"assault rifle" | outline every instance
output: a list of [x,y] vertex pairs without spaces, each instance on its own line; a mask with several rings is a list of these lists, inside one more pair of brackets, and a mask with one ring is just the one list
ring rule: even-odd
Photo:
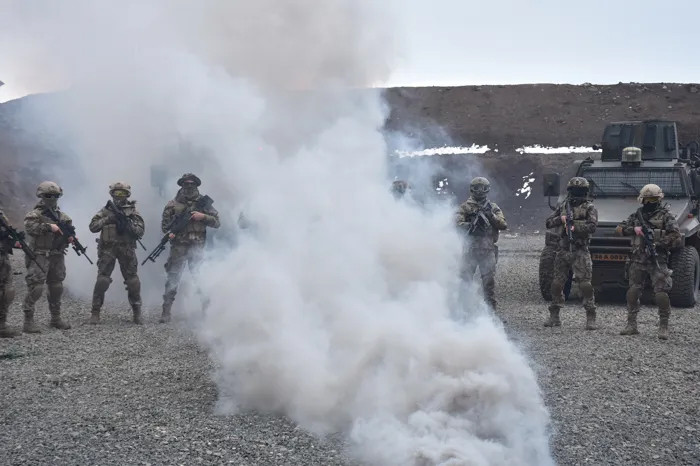
[[641,209],[637,209],[637,217],[640,223],[642,230],[643,235],[642,235],[646,251],[648,256],[652,259],[654,263],[657,268],[659,267],[658,256],[654,242],[653,230],[649,228],[641,213]]
[[171,234],[176,234],[184,230],[189,223],[192,212],[197,211],[201,211],[210,207],[213,203],[213,199],[206,194],[199,199],[189,208],[182,212],[174,218],[168,227],[166,232],[156,247],[141,264],[142,266],[149,260],[155,263],[155,261],[165,249],[165,245],[169,242]]
[[[479,230],[483,228],[484,232],[490,226],[490,222],[484,213],[486,209],[490,210],[492,209],[491,205],[488,201],[484,206],[479,207],[475,216],[473,220],[468,224],[467,228],[467,232],[470,236],[476,234]],[[480,223],[483,223],[483,227],[480,228]]]
[[7,236],[15,243],[19,244],[20,247],[24,252],[29,259],[35,263],[42,272],[46,273],[46,272],[38,261],[34,253],[25,241],[25,232],[19,232],[8,223],[5,218],[4,215],[0,215],[0,227],[4,228],[7,232]]
[[94,262],[86,255],[86,248],[81,244],[76,236],[76,232],[75,228],[71,223],[60,221],[60,215],[58,215],[50,209],[45,209],[44,212],[58,226],[62,233],[62,239],[68,241],[71,236],[73,240],[71,244],[73,249],[78,256],[84,256],[91,265]]
[[111,201],[107,201],[106,209],[115,214],[116,222],[116,229],[118,234],[123,235],[127,233],[135,239],[138,244],[142,247],[144,251],[147,250],[141,241],[132,231],[129,223],[129,219],[125,212]]
[[574,241],[573,230],[574,224],[573,213],[571,207],[570,202],[566,201],[566,222],[565,226],[567,235],[569,242],[569,249],[571,253],[573,250],[573,246]]

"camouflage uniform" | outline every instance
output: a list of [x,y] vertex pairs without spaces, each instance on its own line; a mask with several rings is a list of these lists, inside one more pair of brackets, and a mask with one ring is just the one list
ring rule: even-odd
[[[497,257],[498,250],[496,244],[499,237],[499,231],[507,229],[507,224],[503,213],[497,205],[488,201],[486,195],[490,188],[490,184],[485,178],[477,177],[472,182],[471,190],[472,194],[465,202],[461,204],[456,215],[456,224],[468,237],[468,244],[464,251],[461,272],[462,280],[471,281],[478,266],[480,272],[485,299],[492,309],[496,311],[497,303],[495,292],[495,280]],[[480,211],[484,212],[488,225],[483,219],[477,220]],[[478,222],[470,233],[469,230],[474,221]]]
[[[202,260],[206,238],[206,228],[219,228],[220,224],[218,212],[211,206],[201,211],[204,216],[203,221],[190,220],[185,229],[177,234],[171,240],[170,255],[164,267],[167,273],[161,322],[169,322],[171,310],[185,264],[189,267],[190,272],[194,274]],[[184,211],[192,209],[194,205],[202,196],[196,188],[202,183],[194,174],[184,174],[178,181],[178,185],[182,187],[178,192],[175,198],[167,203],[162,214],[162,233],[168,233],[169,227],[177,216]]]
[[[6,326],[6,321],[10,305],[14,302],[15,291],[11,266],[9,255],[12,254],[13,243],[6,230],[0,226],[0,338],[11,338],[19,335],[19,332],[11,329]],[[1,210],[0,214],[8,225],[9,223]]]
[[[637,325],[637,315],[640,305],[639,301],[642,291],[645,278],[649,276],[655,295],[655,301],[659,310],[659,338],[668,339],[668,324],[670,313],[670,300],[668,294],[672,286],[672,272],[667,266],[670,251],[682,246],[682,238],[678,224],[667,206],[659,202],[663,195],[660,188],[655,185],[647,185],[642,190],[639,199],[643,202],[645,197],[659,198],[657,202],[646,203],[643,207],[631,215],[617,227],[616,231],[618,235],[632,236],[632,250],[628,265],[629,288],[626,296],[628,312],[627,324],[621,335],[631,335],[638,334]],[[635,228],[644,225],[653,230],[656,249],[658,266],[649,256],[646,250],[643,236],[637,235]],[[638,212],[642,216],[643,222],[639,221]],[[647,196],[643,194],[655,194],[655,196]]]
[[[49,310],[51,315],[50,326],[62,330],[71,329],[70,325],[62,320],[60,312],[63,289],[63,282],[66,276],[65,259],[65,251],[68,247],[68,242],[59,234],[52,232],[52,226],[56,222],[48,215],[52,211],[54,216],[67,224],[72,226],[72,221],[70,217],[59,209],[56,203],[62,192],[61,188],[53,182],[44,182],[39,185],[37,196],[42,198],[33,209],[26,214],[24,221],[24,228],[28,238],[28,246],[34,251],[37,261],[46,272],[42,271],[37,264],[25,256],[27,293],[23,305],[25,319],[23,331],[27,333],[41,333],[34,321],[35,305],[43,293],[44,282],[47,286]],[[57,196],[52,198],[43,198],[44,195]]]
[[[551,288],[552,299],[549,308],[550,318],[543,324],[547,327],[561,326],[560,310],[565,301],[563,290],[571,269],[581,292],[587,319],[585,329],[590,330],[596,329],[596,308],[592,283],[592,262],[589,250],[590,236],[596,231],[598,220],[597,211],[591,201],[586,199],[588,188],[588,182],[584,178],[576,177],[570,180],[568,185],[569,195],[563,203],[559,204],[553,213],[546,220],[546,229],[555,228],[559,230],[559,248],[556,253]],[[573,241],[570,241],[566,229],[561,217],[567,214],[567,203],[570,203],[573,219]]]
[[[132,310],[134,323],[141,324],[141,298],[140,294],[141,284],[137,274],[138,262],[135,252],[136,246],[136,240],[142,238],[145,228],[143,219],[135,206],[136,202],[127,200],[132,191],[128,184],[119,182],[110,185],[110,193],[114,198],[92,218],[89,227],[90,231],[94,233],[100,232],[100,237],[98,241],[98,259],[97,264],[98,272],[93,294],[91,318],[89,323],[95,324],[99,323],[100,311],[104,301],[104,296],[112,281],[111,275],[118,260]],[[115,209],[121,209],[126,218],[125,224],[120,224]]]

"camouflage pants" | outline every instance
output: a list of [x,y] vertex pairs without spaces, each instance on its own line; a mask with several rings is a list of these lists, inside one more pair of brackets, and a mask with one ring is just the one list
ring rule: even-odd
[[49,308],[52,315],[60,312],[61,303],[61,299],[63,291],[63,282],[66,276],[65,259],[65,255],[61,252],[49,255],[49,256],[36,254],[36,259],[46,272],[42,271],[35,262],[25,257],[25,263],[27,270],[25,277],[25,281],[27,285],[27,294],[24,301],[23,309],[26,315],[33,315],[36,303],[40,298],[43,292],[44,283],[46,283],[48,292],[47,293]]
[[495,291],[496,257],[495,250],[489,249],[471,249],[464,255],[461,271],[461,278],[466,281],[471,281],[478,267],[481,277],[483,290],[485,299],[492,309],[496,311],[497,303]]
[[10,261],[8,255],[0,252],[0,323],[4,322],[8,312],[9,307],[14,300],[15,295],[15,291]]
[[561,249],[557,251],[554,262],[553,277],[551,287],[551,294],[552,298],[550,310],[559,310],[565,301],[564,294],[564,286],[569,276],[569,269],[573,270],[574,280],[578,283],[583,299],[583,307],[588,311],[592,311],[596,310],[593,287],[591,282],[592,276],[592,263],[590,252],[586,249],[574,249],[572,252],[567,249]]
[[192,275],[196,274],[197,270],[203,259],[204,243],[200,244],[193,244],[189,245],[183,244],[175,244],[171,245],[170,254],[168,260],[165,265],[165,269],[167,273],[167,278],[165,286],[165,292],[163,296],[163,305],[164,309],[169,311],[175,299],[180,281],[185,265],[187,265]]
[[141,305],[141,298],[140,294],[141,286],[137,273],[138,261],[136,256],[135,249],[132,245],[124,244],[104,244],[100,243],[98,246],[98,257],[97,264],[98,272],[93,294],[92,307],[93,311],[99,311],[104,302],[104,296],[112,281],[111,276],[117,261],[119,262],[120,269],[128,295],[128,300],[133,309],[139,309]]
[[627,294],[627,302],[629,312],[637,313],[639,309],[639,301],[646,276],[650,278],[654,293],[656,302],[659,307],[659,313],[667,316],[670,312],[670,304],[668,294],[672,286],[672,272],[663,260],[659,260],[659,268],[654,264],[646,262],[638,262],[634,261],[629,263],[628,275],[629,279],[629,288]]

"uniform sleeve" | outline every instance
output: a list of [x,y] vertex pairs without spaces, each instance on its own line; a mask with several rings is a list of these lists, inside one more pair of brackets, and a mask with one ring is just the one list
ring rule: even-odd
[[94,215],[89,225],[89,229],[92,233],[96,233],[101,231],[105,224],[104,209],[101,209],[98,213]]
[[170,201],[164,208],[162,216],[161,229],[163,233],[167,233],[169,227],[172,222],[174,215],[175,215],[174,210],[174,205]]
[[47,233],[51,231],[51,224],[43,221],[39,213],[33,210],[26,214],[24,221],[24,228],[27,233],[34,236],[38,236]]
[[665,234],[659,242],[660,245],[668,250],[680,248],[683,244],[682,236],[677,222],[671,213],[666,213],[664,220],[664,228]]
[[132,233],[137,237],[135,238],[141,239],[145,232],[145,223],[143,218],[139,212],[134,209],[133,213],[128,217]]
[[210,207],[204,212],[205,216],[204,222],[206,226],[211,228],[215,228],[215,229],[220,227],[220,221],[218,211],[212,207]]
[[630,215],[627,219],[622,222],[617,226],[615,231],[617,235],[624,236],[631,236],[635,234],[634,229],[636,222],[636,213]]
[[598,218],[597,209],[591,204],[587,210],[587,211],[585,220],[574,220],[574,234],[578,237],[587,237],[593,234],[597,227],[598,222]]
[[468,211],[468,207],[467,203],[462,203],[459,207],[456,214],[455,215],[455,221],[456,225],[461,226],[465,225],[467,222]]
[[491,211],[492,215],[489,221],[493,227],[499,230],[507,230],[507,225],[505,217],[500,207],[492,203],[492,207]]
[[562,204],[559,204],[549,217],[545,220],[545,225],[547,229],[554,228],[562,226],[561,217]]

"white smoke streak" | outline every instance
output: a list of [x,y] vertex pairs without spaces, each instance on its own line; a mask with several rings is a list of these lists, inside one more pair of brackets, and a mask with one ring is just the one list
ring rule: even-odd
[[[386,112],[378,91],[347,90],[385,79],[391,68],[390,13],[367,1],[346,0],[266,2],[124,2],[111,6],[103,2],[2,2],[13,24],[0,37],[0,43],[31,44],[33,66],[71,84],[70,93],[26,110],[26,125],[50,124],[55,143],[81,163],[86,173],[57,172],[67,192],[62,205],[84,226],[105,198],[107,184],[122,177],[133,184],[154,240],[162,201],[147,187],[150,164],[164,160],[182,171],[195,167],[205,182],[201,189],[215,198],[225,225],[230,227],[242,209],[255,227],[242,235],[236,249],[217,249],[201,272],[200,280],[212,303],[204,316],[184,291],[178,297],[217,364],[222,413],[249,409],[284,414],[315,434],[344,433],[355,456],[371,464],[550,464],[547,430],[548,418],[532,369],[491,318],[473,287],[464,287],[457,306],[457,269],[461,248],[449,208],[418,209],[409,202],[396,202],[389,194],[385,143],[380,131]],[[89,294],[94,271],[72,261],[73,290]],[[177,159],[165,152],[183,138],[204,155]]]

